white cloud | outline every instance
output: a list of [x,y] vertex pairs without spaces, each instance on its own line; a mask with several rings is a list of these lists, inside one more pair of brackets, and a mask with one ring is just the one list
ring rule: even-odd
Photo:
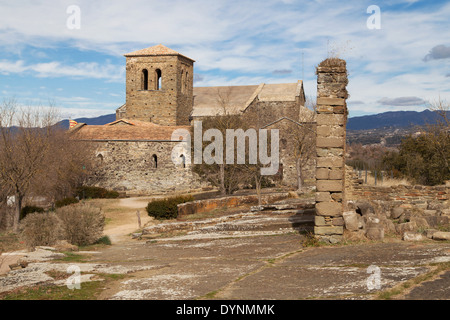
[[[46,48],[63,45],[82,50],[92,50],[117,56],[138,49],[162,43],[196,60],[195,72],[202,75],[195,82],[195,86],[292,82],[300,78],[302,69],[302,51],[304,55],[305,94],[314,96],[316,88],[314,68],[330,51],[335,51],[346,60],[350,75],[349,89],[351,100],[365,102],[351,105],[352,110],[365,111],[382,107],[377,101],[383,98],[414,97],[427,100],[440,94],[449,97],[448,78],[450,59],[434,59],[424,63],[423,58],[445,42],[450,36],[450,2],[428,10],[418,11],[413,4],[418,0],[387,0],[377,2],[381,9],[381,30],[369,30],[366,25],[368,1],[339,2],[326,0],[314,1],[259,1],[256,6],[254,1],[220,0],[163,1],[141,0],[116,1],[100,0],[93,2],[85,0],[76,1],[81,10],[81,30],[70,30],[66,28],[67,6],[74,4],[72,0],[53,2],[25,0],[19,3],[13,1],[0,3],[0,47],[14,53],[29,45],[46,54]],[[53,77],[72,77],[102,79],[118,82],[123,81],[125,66],[94,62],[81,62],[70,65],[53,57],[54,62],[28,63],[21,58],[0,61],[0,74],[30,72],[42,78]],[[292,70],[292,73],[274,77],[273,70]],[[403,5],[405,9],[392,11],[392,5]]]
[[65,65],[57,61],[56,61],[26,65],[22,60],[15,61],[3,60],[0,63],[0,73],[5,74],[29,72],[38,77],[65,77],[82,78],[105,79],[112,82],[119,82],[123,81],[125,72],[123,66],[119,66],[108,64],[101,65],[95,62],[88,62],[90,63],[83,62],[72,65]]

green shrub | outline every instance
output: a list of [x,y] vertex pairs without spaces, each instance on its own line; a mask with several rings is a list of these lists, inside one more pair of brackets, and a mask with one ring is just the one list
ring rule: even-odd
[[26,206],[22,208],[20,214],[20,218],[21,220],[25,218],[28,214],[33,213],[40,213],[44,212],[44,208],[36,206]]
[[60,208],[68,205],[77,203],[80,201],[77,198],[73,197],[68,197],[63,199],[62,199],[55,202],[55,206],[56,208]]
[[114,198],[118,198],[120,194],[116,191],[110,190],[108,190],[104,188],[91,186],[81,186],[76,189],[76,196],[81,199],[87,199],[92,198],[90,199],[101,198],[107,198],[109,199]]
[[82,246],[93,244],[102,237],[105,222],[105,218],[101,210],[101,209],[88,204],[84,204],[80,203],[60,208],[56,210],[56,214],[61,221],[62,234],[62,238],[75,245]]
[[173,219],[178,216],[178,212],[177,205],[186,202],[192,201],[195,199],[191,196],[175,196],[177,197],[172,197],[164,199],[159,200],[155,200],[151,202],[149,202],[146,208],[148,215],[153,217],[158,220],[169,219]]
[[37,246],[49,246],[54,245],[59,238],[61,233],[61,223],[57,216],[53,213],[30,213],[21,221],[20,228],[21,232],[20,233],[21,238],[29,248],[33,248]]
[[112,244],[110,239],[109,236],[103,236],[94,243],[95,244],[111,245]]

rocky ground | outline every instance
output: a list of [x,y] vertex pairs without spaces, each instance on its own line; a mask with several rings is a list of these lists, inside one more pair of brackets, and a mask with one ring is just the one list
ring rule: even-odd
[[[116,239],[111,246],[102,247],[95,251],[79,251],[74,253],[84,258],[74,261],[66,259],[71,254],[58,252],[52,248],[39,248],[33,252],[17,251],[3,256],[16,257],[16,268],[0,277],[0,297],[7,297],[8,293],[20,287],[33,287],[45,285],[67,286],[70,274],[66,272],[73,266],[79,268],[82,282],[79,290],[84,290],[89,282],[102,281],[109,275],[122,275],[113,281],[107,280],[93,298],[113,300],[200,300],[231,299],[252,300],[341,299],[356,300],[379,299],[450,299],[450,242],[433,240],[426,238],[412,242],[386,235],[382,241],[347,241],[338,245],[317,245],[307,234],[314,218],[308,206],[304,204],[303,209],[287,206],[264,211],[239,212],[215,218],[160,224],[150,224],[133,239],[129,233],[134,231],[135,215],[120,235],[116,223],[104,231],[114,233]],[[128,199],[129,205],[137,204]]]

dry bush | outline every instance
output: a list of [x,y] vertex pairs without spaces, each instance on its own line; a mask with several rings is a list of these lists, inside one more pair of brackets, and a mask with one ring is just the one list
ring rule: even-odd
[[33,248],[37,246],[50,246],[56,243],[59,238],[61,230],[61,225],[60,221],[57,216],[53,213],[30,213],[21,221],[20,226],[21,232],[20,237],[25,243],[29,248]]
[[56,210],[56,213],[62,223],[62,238],[73,244],[80,246],[90,245],[96,242],[102,235],[105,222],[105,216],[100,209],[91,205],[81,203],[63,207]]

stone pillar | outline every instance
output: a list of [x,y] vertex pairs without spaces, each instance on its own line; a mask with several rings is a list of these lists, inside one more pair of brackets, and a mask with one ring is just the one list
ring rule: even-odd
[[342,241],[344,225],[343,215],[345,202],[345,148],[347,113],[346,100],[348,96],[346,88],[348,81],[347,77],[346,62],[340,59],[334,58],[324,60],[317,68],[317,115],[316,119],[317,125],[316,148],[317,157],[316,166],[316,211],[314,232],[316,237],[327,242],[336,243]]

